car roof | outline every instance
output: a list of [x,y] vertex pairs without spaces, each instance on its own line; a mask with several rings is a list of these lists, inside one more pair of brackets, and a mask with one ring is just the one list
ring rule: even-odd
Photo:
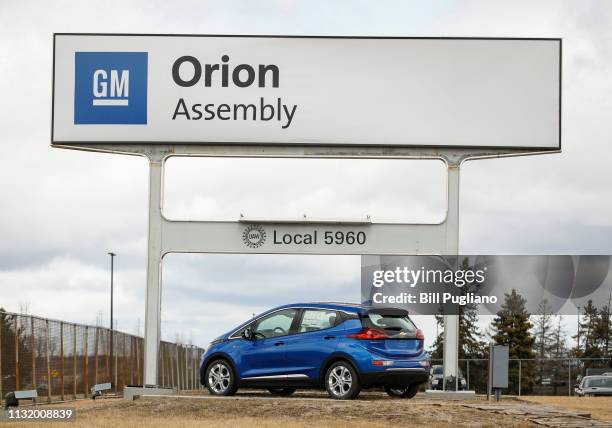
[[367,312],[368,306],[363,305],[355,303],[335,302],[307,302],[303,303],[297,303],[289,304],[278,307],[272,310],[276,310],[284,308],[316,308],[338,310],[355,313],[362,313]]

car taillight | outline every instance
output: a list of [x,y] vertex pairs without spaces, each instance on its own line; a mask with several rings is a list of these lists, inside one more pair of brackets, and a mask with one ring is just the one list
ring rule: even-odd
[[419,339],[424,340],[425,338],[423,333],[422,330],[418,329],[416,331],[416,338]]
[[357,333],[348,335],[347,337],[360,340],[378,340],[390,338],[384,330],[373,328],[364,328]]

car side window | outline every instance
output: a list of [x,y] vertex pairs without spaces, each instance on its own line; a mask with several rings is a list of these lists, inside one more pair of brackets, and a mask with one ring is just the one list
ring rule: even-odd
[[332,310],[312,309],[304,309],[302,318],[298,328],[299,333],[315,331],[331,328],[331,327],[335,326],[338,320],[338,316],[337,312]]
[[253,330],[258,338],[269,338],[288,335],[298,309],[285,309],[266,316],[258,320]]

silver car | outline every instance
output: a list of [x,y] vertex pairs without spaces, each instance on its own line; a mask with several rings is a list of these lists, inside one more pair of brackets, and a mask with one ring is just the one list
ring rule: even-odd
[[580,383],[576,385],[575,390],[576,394],[581,397],[585,396],[589,397],[594,396],[612,396],[612,376],[587,376],[582,379]]

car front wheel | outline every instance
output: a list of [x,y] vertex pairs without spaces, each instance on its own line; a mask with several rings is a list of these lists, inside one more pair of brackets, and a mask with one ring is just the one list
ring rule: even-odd
[[335,399],[354,399],[359,394],[361,387],[357,374],[352,365],[344,361],[340,361],[331,365],[327,371],[325,377],[325,384],[328,394]]
[[412,384],[407,387],[401,388],[385,387],[385,391],[389,396],[399,398],[405,398],[410,399],[414,397],[417,393],[419,389],[419,384]]
[[209,391],[212,395],[225,396],[234,395],[237,390],[236,381],[232,368],[226,360],[216,360],[209,365],[206,371],[206,385]]

